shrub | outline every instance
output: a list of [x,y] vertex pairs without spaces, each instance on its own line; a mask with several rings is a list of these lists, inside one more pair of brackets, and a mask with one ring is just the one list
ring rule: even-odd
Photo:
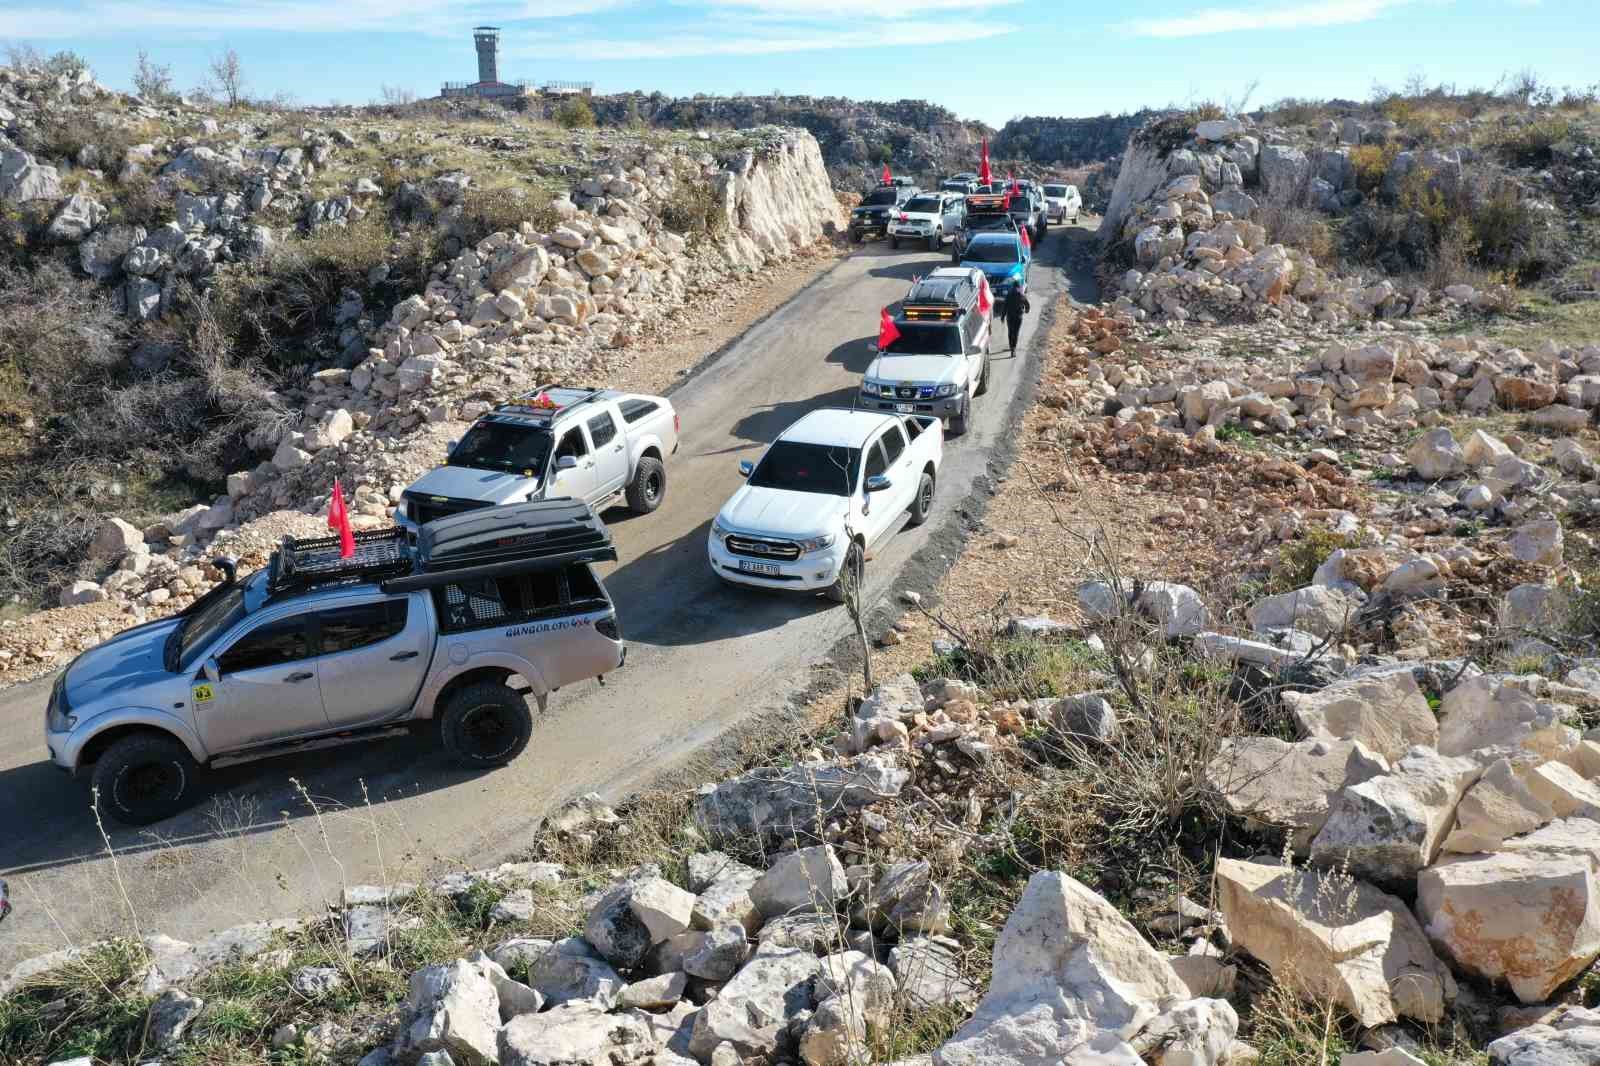
[[1547,167],[1554,161],[1554,147],[1573,136],[1573,123],[1568,117],[1548,114],[1523,125],[1511,127],[1497,139],[1496,148],[1510,164],[1527,167]]
[[1300,539],[1287,542],[1279,550],[1278,557],[1273,567],[1269,586],[1273,592],[1291,591],[1311,584],[1316,570],[1334,551],[1352,546],[1349,538],[1322,527],[1309,529]]
[[722,233],[728,226],[722,203],[713,187],[703,180],[681,180],[669,198],[660,205],[659,212],[664,227],[673,232],[686,235],[702,233],[711,234]]
[[1350,155],[1357,188],[1366,196],[1375,196],[1398,152],[1398,146],[1393,144],[1380,145],[1364,145],[1353,148]]
[[1296,198],[1270,196],[1265,198],[1259,209],[1257,221],[1265,228],[1269,242],[1278,243],[1301,250],[1320,261],[1330,260],[1335,248],[1334,234],[1325,217]]
[[583,96],[574,96],[560,103],[553,116],[557,124],[567,129],[592,128],[596,125],[596,118],[592,106]]
[[516,232],[523,222],[530,222],[537,231],[548,233],[560,223],[560,218],[548,203],[533,196],[521,187],[507,187],[488,189],[469,187],[462,202],[462,212],[458,220],[458,234],[466,244],[474,244],[495,232]]

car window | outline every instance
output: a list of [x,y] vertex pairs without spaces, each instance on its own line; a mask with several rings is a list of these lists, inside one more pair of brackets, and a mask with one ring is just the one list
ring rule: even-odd
[[897,323],[900,333],[886,349],[885,354],[948,355],[962,355],[963,340],[959,326],[928,323]]
[[[542,570],[529,573],[449,585],[434,590],[434,603],[444,632],[456,632],[507,625],[569,611],[569,599],[563,590],[564,575],[558,570]],[[585,575],[589,586],[576,590],[571,600],[604,598],[591,572]],[[588,568],[575,566],[564,579],[569,582],[573,580],[571,571]]]
[[753,486],[793,491],[817,493],[842,497],[848,496],[859,466],[860,452],[854,448],[779,440],[770,447],[750,476],[748,483]]
[[874,442],[867,453],[864,471],[864,479],[869,479],[873,477],[883,475],[887,467],[882,447],[879,442]]
[[872,191],[865,197],[863,203],[868,206],[877,206],[893,204],[897,203],[901,191],[897,188],[880,188]]
[[898,460],[905,449],[905,440],[898,426],[891,426],[884,434],[881,439],[886,455],[886,463],[891,466]]
[[320,653],[325,655],[354,650],[383,642],[405,630],[408,613],[408,601],[404,597],[372,603],[340,608],[319,612],[317,616],[320,628]]
[[587,454],[588,448],[581,431],[577,428],[573,428],[563,436],[555,454],[558,459],[564,456],[581,457]]
[[639,399],[624,400],[619,405],[624,421],[631,424],[658,410],[659,406],[656,402]]
[[609,412],[603,412],[588,421],[589,434],[595,448],[599,449],[614,439],[616,435],[616,426]]
[[909,213],[937,213],[941,207],[941,202],[935,198],[927,197],[918,197],[910,200],[905,204],[905,211]]
[[308,658],[310,654],[307,621],[305,615],[296,615],[261,625],[237,641],[218,658],[221,673],[226,675],[278,666]]
[[1066,196],[1066,186],[1062,185],[1046,185],[1043,190],[1047,196],[1060,198]]
[[568,600],[571,605],[575,606],[606,602],[606,596],[592,569],[586,564],[578,564],[570,567],[565,571],[568,588]]

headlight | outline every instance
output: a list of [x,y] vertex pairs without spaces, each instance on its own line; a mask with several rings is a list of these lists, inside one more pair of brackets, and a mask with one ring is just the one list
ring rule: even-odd
[[710,530],[712,537],[720,540],[728,536],[729,530],[721,524],[719,520],[714,519],[711,525]]
[[864,394],[872,396],[878,396],[883,394],[886,388],[892,390],[892,388],[876,382],[864,380],[861,387]]
[[809,553],[823,550],[832,546],[835,540],[835,534],[829,534],[824,536],[816,538],[796,541],[802,553]]
[[936,395],[939,397],[947,397],[953,395],[956,390],[956,385],[952,383],[938,385],[936,389]]
[[65,673],[63,673],[53,687],[47,706],[47,730],[56,733],[70,731],[77,723],[77,717],[69,712],[69,705],[65,690]]

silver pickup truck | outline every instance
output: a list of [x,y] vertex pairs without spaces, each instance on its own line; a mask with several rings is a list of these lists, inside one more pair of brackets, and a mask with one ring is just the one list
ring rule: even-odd
[[679,421],[667,398],[598,389],[554,386],[537,389],[476,419],[461,441],[453,442],[444,465],[429,472],[406,489],[394,516],[395,523],[410,530],[442,516],[503,504],[556,497],[579,499],[599,512],[620,496],[634,513],[647,514],[659,507],[666,493],[665,458],[677,449]]
[[615,670],[625,657],[614,607],[591,563],[617,558],[608,530],[581,501],[553,500],[482,510],[423,525],[415,541],[399,528],[356,534],[355,556],[341,560],[337,538],[285,541],[267,568],[236,581],[231,562],[219,560],[227,579],[178,616],[131,629],[77,657],[57,678],[47,707],[46,742],[55,765],[89,779],[103,812],[126,824],[149,824],[182,809],[194,792],[198,770],[393,735],[428,723],[446,751],[466,766],[488,769],[514,759],[528,744],[534,722],[525,697],[531,694],[542,711],[550,693],[567,684]]

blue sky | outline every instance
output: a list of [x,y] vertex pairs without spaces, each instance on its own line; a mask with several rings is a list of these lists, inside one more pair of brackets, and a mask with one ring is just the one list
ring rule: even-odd
[[485,21],[503,27],[502,79],[594,81],[597,91],[660,90],[672,95],[786,92],[876,99],[925,98],[995,125],[1019,114],[1085,115],[1233,97],[1258,78],[1257,104],[1290,95],[1365,98],[1374,82],[1398,86],[1413,74],[1462,86],[1491,85],[1504,74],[1531,67],[1554,84],[1589,84],[1600,78],[1600,3],[1595,0],[1137,0],[1092,4],[1066,0],[234,0],[0,0],[0,42],[73,49],[89,58],[103,82],[126,88],[138,49],[173,67],[180,89],[198,84],[210,56],[229,46],[240,54],[253,94],[288,92],[304,103],[366,103],[387,83],[432,96],[442,81],[475,79],[471,27]]

